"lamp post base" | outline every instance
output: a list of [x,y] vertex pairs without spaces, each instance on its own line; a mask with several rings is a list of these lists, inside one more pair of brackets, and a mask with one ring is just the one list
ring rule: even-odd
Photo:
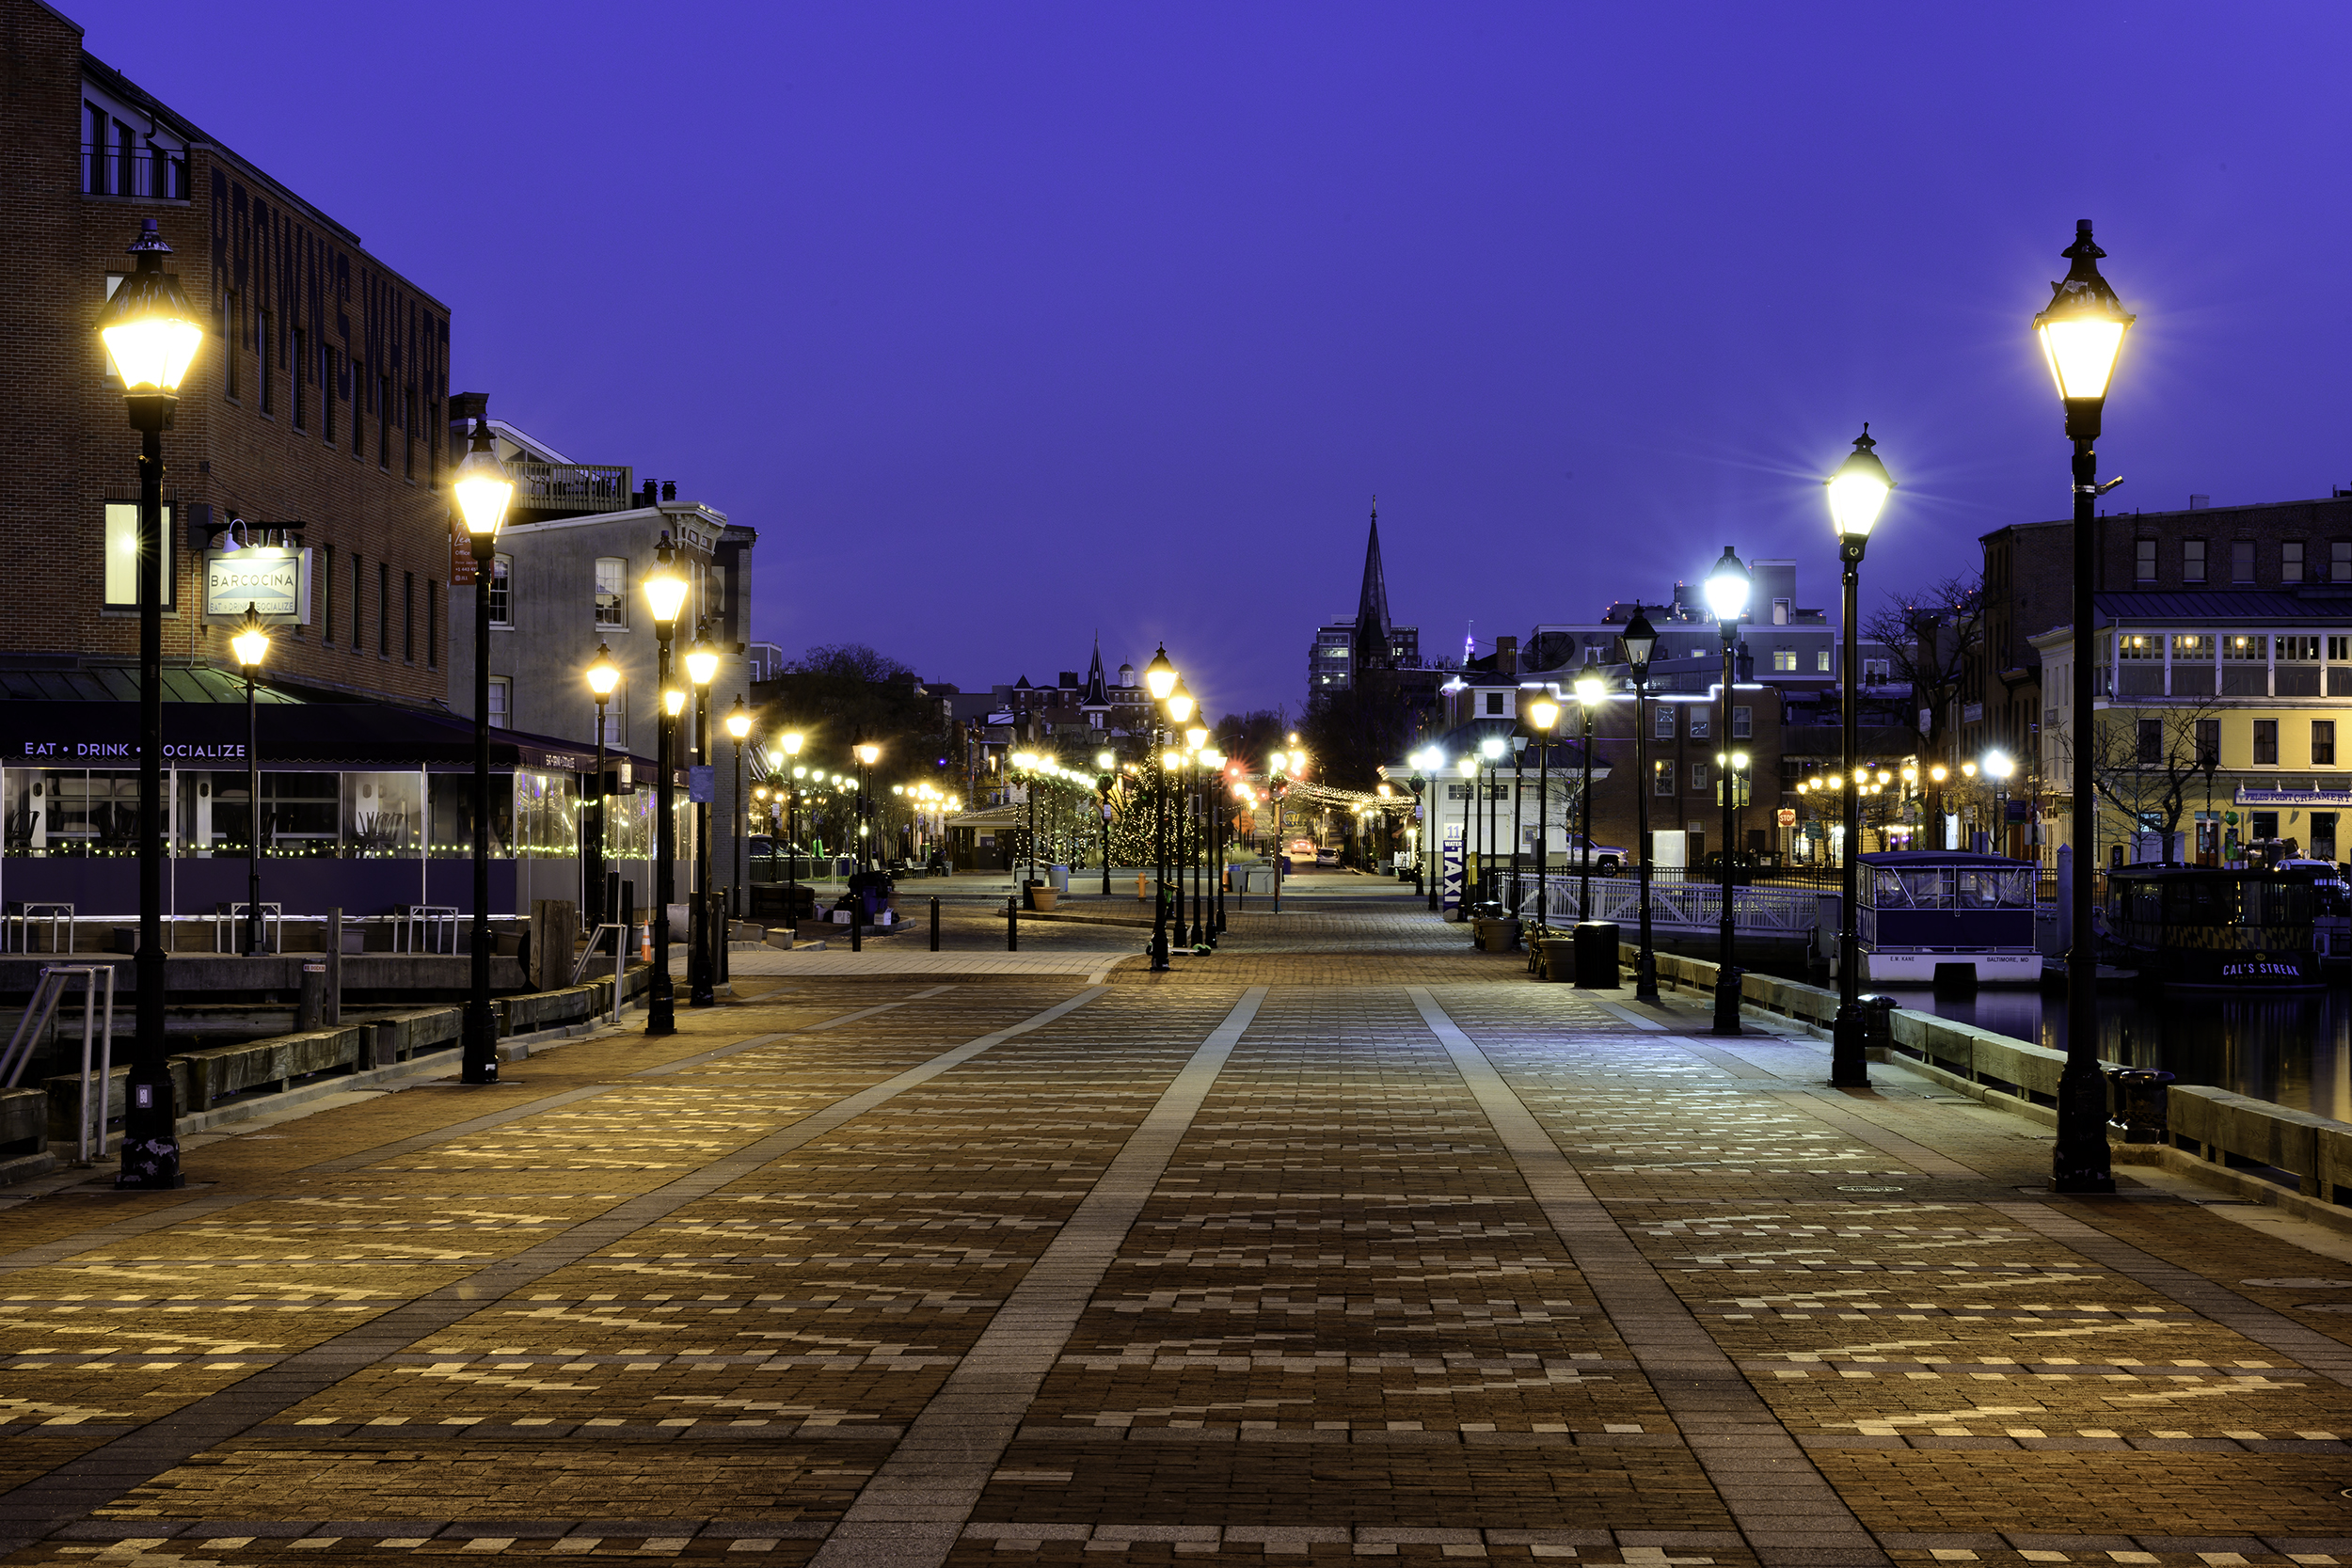
[[1659,990],[1656,957],[1650,946],[1645,943],[1638,952],[1636,963],[1636,1002],[1661,1006],[1661,1000]]
[[647,1018],[644,1033],[650,1037],[665,1037],[675,1034],[674,988],[667,973],[658,973],[648,992]]
[[2112,1173],[2107,1137],[2110,1086],[2095,1064],[2070,1061],[2062,1072],[2058,1086],[2057,1129],[2051,1191],[2080,1194],[2112,1194],[2117,1190]]
[[491,1007],[484,1004],[470,1001],[466,1007],[462,1026],[461,1082],[471,1085],[489,1085],[499,1082],[496,1019]]
[[176,1129],[173,1085],[167,1072],[152,1076],[134,1067],[124,1085],[124,1134],[119,1148],[119,1167],[113,1185],[119,1190],[172,1190],[186,1186]]
[[1719,978],[1713,993],[1714,1005],[1712,1034],[1721,1037],[1736,1037],[1744,1033],[1740,1022],[1742,971],[1728,964],[1720,967]]
[[1862,1011],[1857,1006],[1850,1004],[1841,1006],[1833,1022],[1830,1086],[1839,1088],[1866,1087],[1869,1085],[1867,1050],[1868,1032]]

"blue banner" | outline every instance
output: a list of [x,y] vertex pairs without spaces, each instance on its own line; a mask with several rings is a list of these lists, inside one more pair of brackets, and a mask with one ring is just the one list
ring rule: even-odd
[[1450,911],[1460,907],[1464,886],[1465,857],[1461,824],[1446,827],[1441,840],[1439,890],[1441,910]]

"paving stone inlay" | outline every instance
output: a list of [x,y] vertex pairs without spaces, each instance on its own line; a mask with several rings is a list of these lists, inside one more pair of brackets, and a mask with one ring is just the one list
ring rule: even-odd
[[1708,1037],[1700,1011],[1523,982],[1516,958],[1463,957],[1453,928],[1388,908],[1237,919],[1228,950],[1155,981],[1093,931],[1039,933],[1061,972],[926,970],[912,948],[886,970],[745,972],[739,1004],[682,1014],[676,1037],[603,1035],[530,1059],[495,1089],[423,1084],[198,1149],[200,1190],[144,1196],[70,1186],[9,1209],[0,1275],[0,1539],[12,1561],[238,1565],[403,1554],[765,1558],[841,1565],[1384,1557],[1662,1564],[2352,1563],[2352,1266],[2130,1180],[2113,1201],[2042,1196],[2047,1134],[1886,1068],[1869,1093],[1826,1091],[1822,1045],[1785,1035]]

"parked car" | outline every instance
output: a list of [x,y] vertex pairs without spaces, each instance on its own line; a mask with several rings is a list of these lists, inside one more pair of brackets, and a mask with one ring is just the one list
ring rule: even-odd
[[1581,870],[1589,856],[1595,873],[1613,876],[1630,860],[1624,847],[1594,844],[1580,834],[1567,834],[1567,844],[1563,853],[1569,867]]

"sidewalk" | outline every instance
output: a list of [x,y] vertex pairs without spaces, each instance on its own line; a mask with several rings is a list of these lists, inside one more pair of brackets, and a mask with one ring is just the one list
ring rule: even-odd
[[[1529,984],[1431,982],[1466,959],[1518,980],[1518,959],[1413,953],[1405,923],[1250,952],[1282,924],[1172,977],[803,975],[747,1003],[691,1012],[666,1041],[620,1033],[535,1055],[496,1089],[423,1085],[197,1149],[187,1192],[161,1196],[81,1188],[7,1209],[5,1540],[12,1561],[251,1565],[426,1555],[704,1557],[841,1564],[1538,1560],[1600,1564],[2352,1563],[2352,1242],[2136,1166],[2112,1200],[2047,1195],[2047,1133],[1887,1066],[1865,1093],[1823,1089],[1825,1047],[1779,1033],[1712,1039],[1700,1013]],[[1380,969],[1378,983],[1221,982],[1251,965]]]

